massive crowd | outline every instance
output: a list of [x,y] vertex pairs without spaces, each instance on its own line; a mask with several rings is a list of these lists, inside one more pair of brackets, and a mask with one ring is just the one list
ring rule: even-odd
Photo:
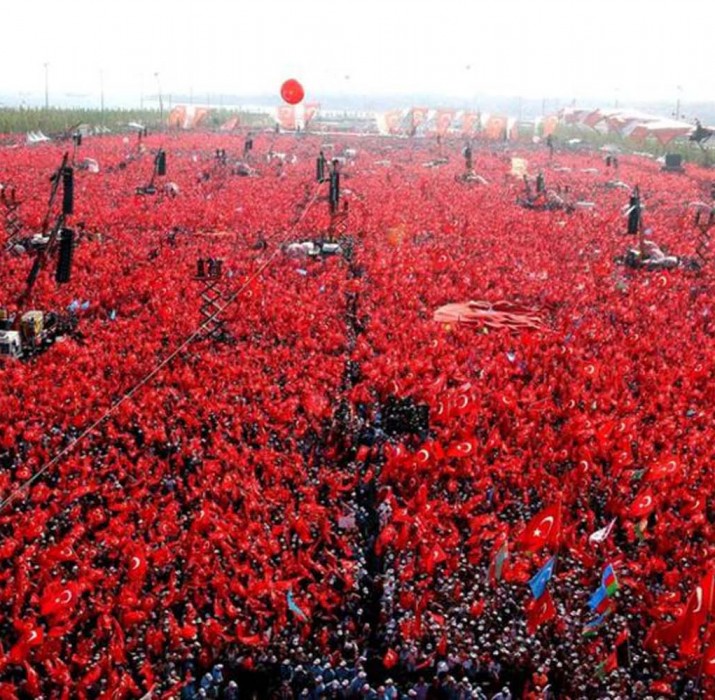
[[[713,475],[713,284],[709,264],[648,272],[618,264],[634,239],[625,234],[628,191],[614,181],[641,186],[647,235],[669,253],[693,259],[699,241],[687,203],[710,198],[710,175],[689,165],[687,175],[667,175],[643,156],[621,156],[617,172],[594,153],[474,144],[473,159],[479,182],[464,183],[460,140],[445,144],[341,137],[255,135],[250,166],[257,176],[242,177],[243,135],[154,133],[141,142],[116,136],[86,139],[77,157],[97,160],[99,172],[77,171],[72,225],[80,230],[70,284],[56,285],[50,268],[39,276],[29,303],[18,304],[32,259],[18,250],[1,254],[0,307],[74,310],[78,331],[29,361],[3,360],[0,373],[0,698],[250,697],[464,700],[472,698],[705,697],[715,692]],[[28,234],[42,226],[50,177],[66,143],[4,150],[0,182],[16,188],[21,221]],[[321,149],[330,157],[356,150],[341,166],[342,199],[349,203],[349,254],[313,258],[284,251],[286,244],[314,238],[329,227],[327,185],[315,183],[315,158]],[[241,291],[222,313],[228,338],[185,343],[199,324],[197,259],[222,259],[226,294]],[[434,321],[438,307],[469,300],[519,303],[540,317],[538,328],[483,327]],[[510,174],[512,156],[526,158],[531,175],[541,171],[548,190],[573,207],[524,208],[524,182]],[[135,194],[151,177],[153,151],[166,150],[168,171],[154,196]],[[619,589],[593,612],[588,602],[610,563]],[[554,557],[553,572],[535,592],[528,583]]]

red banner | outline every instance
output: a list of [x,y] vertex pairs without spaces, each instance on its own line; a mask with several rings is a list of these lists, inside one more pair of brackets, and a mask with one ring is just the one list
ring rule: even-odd
[[304,103],[304,123],[306,127],[309,124],[319,111],[320,109],[320,103]]
[[604,119],[604,115],[597,109],[586,115],[584,119],[583,118],[583,123],[592,128],[594,128],[598,123]]
[[399,132],[402,120],[402,110],[396,109],[385,112],[385,121],[387,130],[389,134],[396,134]]
[[446,110],[437,110],[435,117],[435,127],[438,134],[442,135],[446,134],[449,129],[454,118],[455,113],[454,110]]
[[209,115],[209,110],[206,108],[197,107],[194,113],[190,123],[190,128],[198,128],[205,122]]
[[183,106],[175,106],[171,111],[168,118],[168,126],[175,128],[184,128],[185,123],[186,119],[186,108]]
[[220,128],[221,131],[228,132],[232,131],[238,126],[239,122],[238,117],[232,117],[222,124]]
[[550,136],[554,134],[558,123],[558,117],[554,115],[551,115],[544,118],[543,123],[542,132],[544,137]]
[[428,108],[420,107],[412,107],[412,126],[416,129],[427,121],[428,112],[429,112]]
[[462,121],[462,133],[465,135],[471,135],[478,131],[480,118],[479,113],[471,112],[465,112]]
[[507,124],[507,118],[502,116],[492,115],[494,116],[490,116],[485,126],[485,133],[488,138],[494,140],[503,140],[506,134]]
[[290,105],[282,105],[276,108],[276,119],[281,128],[288,130],[296,130],[296,115],[294,106]]

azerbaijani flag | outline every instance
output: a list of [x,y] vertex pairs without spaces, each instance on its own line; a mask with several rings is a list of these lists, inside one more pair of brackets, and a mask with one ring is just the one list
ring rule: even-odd
[[610,563],[605,568],[602,574],[601,580],[601,584],[597,590],[591,596],[588,604],[591,609],[598,613],[603,613],[608,608],[609,600],[618,590],[619,586],[613,567]]
[[581,635],[587,637],[594,636],[598,630],[603,626],[613,609],[609,607],[606,611],[586,624],[583,628]]
[[606,589],[606,593],[609,597],[615,594],[619,589],[619,585],[612,565],[608,563],[603,572],[601,582],[602,586]]

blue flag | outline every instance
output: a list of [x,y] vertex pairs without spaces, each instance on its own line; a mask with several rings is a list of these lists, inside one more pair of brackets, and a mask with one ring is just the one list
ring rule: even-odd
[[552,556],[546,563],[534,576],[529,582],[532,593],[535,599],[538,599],[545,593],[546,585],[552,576],[555,564],[555,556]]
[[604,602],[607,600],[608,596],[607,590],[602,584],[592,595],[589,600],[588,604],[590,609],[600,612],[603,607]]
[[288,609],[300,618],[307,621],[307,616],[298,606],[295,602],[292,595],[292,590],[289,589],[287,593],[287,601]]
[[595,635],[598,629],[603,626],[610,614],[610,609],[592,620],[585,625],[582,631],[582,636],[590,636]]

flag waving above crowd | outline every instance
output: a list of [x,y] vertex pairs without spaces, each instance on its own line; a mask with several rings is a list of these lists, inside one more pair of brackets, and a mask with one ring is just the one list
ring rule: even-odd
[[[169,130],[59,139],[4,148],[0,172],[4,264],[0,270],[0,611],[0,697],[119,698],[162,697],[243,696],[395,700],[399,697],[679,697],[691,686],[715,693],[715,523],[712,484],[713,283],[705,240],[710,232],[711,173],[688,162],[679,173],[643,156],[572,148],[559,135],[569,112],[531,121],[472,107],[431,106],[427,99],[353,117],[333,113],[306,81],[280,94],[277,83],[261,128],[249,128],[241,116],[171,106]],[[602,110],[588,110],[578,128],[605,129]],[[610,128],[638,131],[627,114],[608,114]],[[663,140],[673,125],[654,125]]]

